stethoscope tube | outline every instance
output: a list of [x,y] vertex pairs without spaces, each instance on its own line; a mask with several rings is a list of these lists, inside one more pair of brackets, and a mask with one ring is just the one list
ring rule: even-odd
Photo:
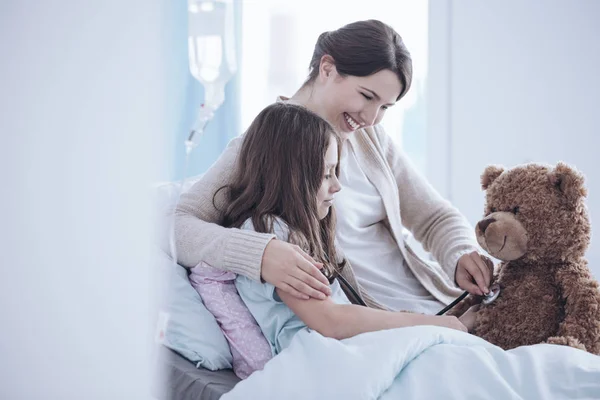
[[352,294],[354,296],[361,306],[363,306],[367,307],[367,305],[363,300],[362,298],[349,283],[345,278],[338,273],[336,277]]
[[[349,283],[344,277],[339,274],[335,277],[339,280],[339,282],[349,290],[356,299],[359,305],[367,307],[367,305],[362,298],[353,287]],[[444,314],[455,306],[467,296],[470,294],[466,291],[462,294],[451,303],[438,312],[436,315],[440,316]],[[487,304],[493,302],[499,293],[499,289],[490,293],[484,301]]]
[[466,291],[462,294],[456,299],[451,303],[436,314],[436,315],[440,316],[444,314],[455,306],[467,296],[470,293]]

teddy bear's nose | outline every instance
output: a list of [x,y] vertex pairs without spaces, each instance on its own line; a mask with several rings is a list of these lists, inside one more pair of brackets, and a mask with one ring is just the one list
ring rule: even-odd
[[478,224],[478,226],[482,233],[485,233],[486,230],[489,225],[497,221],[493,218],[489,218],[481,221]]

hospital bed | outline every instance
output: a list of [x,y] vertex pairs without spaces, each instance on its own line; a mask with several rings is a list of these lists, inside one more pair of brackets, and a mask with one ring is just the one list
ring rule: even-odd
[[230,391],[240,380],[230,369],[215,371],[211,371],[202,367],[196,368],[192,363],[175,352],[163,346],[158,346],[157,351],[158,375],[155,382],[154,395],[159,400],[214,400],[218,399],[225,393]]

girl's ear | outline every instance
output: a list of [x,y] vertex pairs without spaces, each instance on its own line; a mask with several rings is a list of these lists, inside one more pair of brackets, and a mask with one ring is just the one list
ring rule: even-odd
[[324,54],[321,59],[319,69],[319,79],[323,82],[327,81],[330,77],[334,77],[337,72],[335,65],[334,59],[330,55]]

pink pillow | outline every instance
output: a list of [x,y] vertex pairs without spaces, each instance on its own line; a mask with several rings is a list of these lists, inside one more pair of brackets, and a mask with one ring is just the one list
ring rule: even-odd
[[228,342],[233,358],[233,369],[238,378],[245,379],[257,370],[261,370],[272,357],[271,348],[258,325],[236,290],[234,282],[236,274],[220,270],[202,262],[192,269],[188,279],[202,298],[205,306],[214,316]]

